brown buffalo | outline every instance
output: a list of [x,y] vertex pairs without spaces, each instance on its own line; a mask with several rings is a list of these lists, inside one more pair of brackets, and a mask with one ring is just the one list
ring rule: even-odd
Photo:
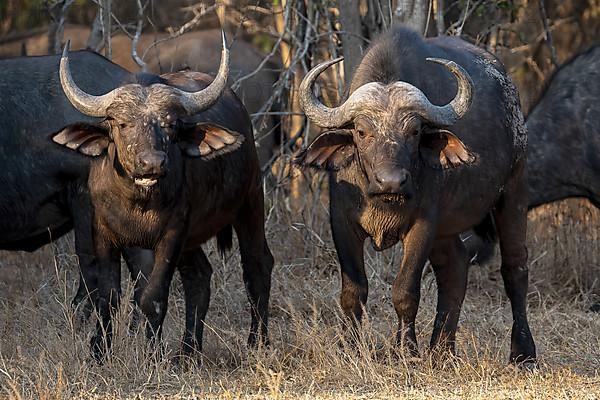
[[363,252],[364,240],[370,238],[376,250],[383,250],[402,240],[404,253],[399,272],[392,286],[392,300],[399,319],[397,342],[417,354],[415,322],[420,296],[421,273],[428,258],[432,263],[438,285],[438,302],[431,347],[453,349],[459,314],[466,290],[468,257],[458,234],[478,224],[492,211],[498,230],[502,254],[502,273],[513,314],[510,360],[534,365],[537,356],[527,320],[526,301],[528,281],[526,236],[527,210],[526,133],[516,91],[499,61],[488,53],[457,38],[441,37],[425,40],[413,31],[401,27],[392,30],[373,43],[354,73],[347,100],[339,107],[329,108],[318,102],[311,89],[318,75],[338,60],[323,63],[308,73],[300,88],[300,100],[306,114],[313,122],[329,130],[318,136],[298,158],[298,163],[329,171],[331,228],[342,271],[341,307],[353,321],[360,320],[368,291]]
[[93,209],[92,230],[98,273],[98,293],[94,300],[101,319],[91,345],[98,358],[105,351],[104,338],[109,346],[112,331],[110,311],[118,304],[120,253],[131,246],[153,250],[154,261],[147,285],[143,290],[139,305],[149,321],[148,332],[149,337],[159,336],[166,312],[169,288],[175,267],[179,267],[186,295],[186,326],[182,351],[189,352],[201,349],[203,321],[208,307],[211,267],[200,245],[216,235],[221,249],[230,245],[233,226],[239,239],[245,281],[251,304],[252,321],[249,342],[266,341],[270,279],[273,260],[265,239],[261,180],[249,117],[239,99],[226,87],[229,54],[224,46],[219,72],[214,80],[202,73],[184,72],[159,75],[140,74],[135,83],[125,84],[103,95],[95,96],[81,90],[71,75],[66,47],[60,65],[61,85],[71,104],[85,115],[103,119],[98,123],[73,123],[52,136],[55,142],[92,158],[87,184]]

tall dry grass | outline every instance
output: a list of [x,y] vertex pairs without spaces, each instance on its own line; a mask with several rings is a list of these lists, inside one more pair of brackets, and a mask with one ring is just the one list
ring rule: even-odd
[[[390,299],[390,289],[401,254],[400,246],[380,254],[368,249],[366,258],[370,289],[363,340],[356,350],[347,346],[338,301],[340,284],[336,254],[329,233],[326,196],[307,190],[303,215],[294,217],[287,209],[284,193],[278,188],[267,197],[267,235],[276,260],[273,276],[269,348],[250,350],[245,345],[250,319],[236,248],[224,261],[219,258],[212,242],[205,246],[214,267],[211,303],[207,319],[202,357],[191,365],[175,367],[170,360],[179,345],[184,313],[180,282],[173,283],[164,337],[163,358],[146,348],[142,330],[129,335],[131,284],[123,272],[124,297],[117,318],[113,353],[103,366],[92,361],[88,346],[94,322],[82,323],[69,305],[77,283],[76,260],[70,237],[32,254],[3,252],[0,256],[0,398],[27,399],[120,398],[424,398],[565,398],[600,399],[600,316],[587,310],[599,295],[598,212],[579,200],[538,209],[530,215],[530,241],[531,287],[529,297],[530,322],[538,346],[540,371],[525,373],[507,365],[511,320],[510,307],[503,291],[496,258],[488,267],[473,267],[458,333],[458,356],[435,366],[426,349],[432,328],[436,298],[435,280],[432,274],[425,274],[422,285],[422,299],[417,323],[422,358],[408,360],[393,347],[396,318]],[[316,175],[312,187],[317,188],[322,177]]]

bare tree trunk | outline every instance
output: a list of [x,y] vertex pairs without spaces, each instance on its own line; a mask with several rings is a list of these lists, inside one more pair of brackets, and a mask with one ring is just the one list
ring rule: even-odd
[[425,35],[425,30],[427,25],[429,13],[429,2],[434,0],[399,0],[394,13],[395,18],[394,22],[404,24]]
[[57,54],[61,52],[63,43],[63,35],[64,31],[65,15],[73,0],[59,0],[54,2],[46,1],[46,5],[50,18],[50,23],[48,27],[48,54]]
[[436,24],[436,31],[438,36],[445,34],[445,27],[443,11],[444,11],[444,0],[433,0],[433,11]]
[[10,31],[12,27],[15,13],[15,0],[7,0],[6,7],[5,18],[0,24],[0,33],[4,34]]
[[379,34],[388,30],[391,25],[393,19],[392,6],[391,0],[367,0],[368,9],[363,19],[363,25],[367,32],[366,36],[370,39],[376,38]]
[[103,34],[103,38],[105,55],[110,61],[112,58],[111,33],[111,14],[112,16],[111,7],[111,0],[101,0],[101,21]]
[[[304,0],[281,0],[279,1],[273,1],[273,5],[275,16],[275,24],[279,35],[284,36],[293,32],[286,32],[290,26],[294,32],[298,21],[294,16],[295,12],[290,8],[297,4],[296,11],[305,15],[305,7]],[[288,140],[295,140],[298,146],[302,145],[301,138],[296,137],[303,128],[303,119],[302,115],[291,115],[286,118],[282,118],[282,123]],[[290,178],[290,207],[293,212],[299,212],[301,209],[301,194],[302,176],[299,174],[292,174]],[[293,75],[293,81],[288,100],[288,109],[293,113],[301,113],[301,109],[299,103],[296,91],[301,81],[301,73],[297,69]],[[282,41],[280,45],[282,61],[284,69],[295,68],[291,64],[294,57],[293,49],[288,42]],[[286,21],[285,12],[289,13],[288,17],[289,21]]]
[[344,61],[344,79],[347,87],[352,77],[352,73],[361,60],[364,44],[362,32],[362,23],[360,13],[360,0],[341,0],[339,7],[339,18],[342,30],[340,34],[343,49]]

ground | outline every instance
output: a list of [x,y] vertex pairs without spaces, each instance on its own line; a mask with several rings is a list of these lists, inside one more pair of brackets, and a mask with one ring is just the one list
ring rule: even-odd
[[426,349],[432,329],[436,297],[435,281],[431,273],[424,274],[418,324],[421,358],[408,360],[392,346],[396,320],[389,293],[402,249],[398,246],[381,254],[368,250],[367,261],[370,290],[364,338],[357,349],[350,349],[346,343],[338,301],[340,284],[337,261],[326,220],[326,205],[317,194],[305,207],[302,218],[292,219],[284,206],[268,206],[267,232],[276,261],[273,277],[269,347],[250,351],[245,345],[249,324],[249,312],[236,247],[224,261],[220,259],[212,242],[205,246],[213,263],[212,299],[205,332],[204,353],[199,362],[177,367],[171,362],[183,329],[183,303],[179,281],[174,283],[166,326],[163,358],[146,350],[142,330],[128,335],[131,287],[124,270],[124,300],[119,314],[113,354],[103,366],[91,359],[88,345],[94,322],[82,323],[69,305],[77,283],[76,261],[71,237],[31,254],[0,252],[0,398],[70,399],[75,398],[143,399],[150,398],[349,398],[354,399],[423,398],[548,399],[559,398],[600,399],[600,314],[588,310],[600,297],[600,271],[598,225],[600,212],[582,201],[573,201],[530,213],[530,269],[529,316],[541,364],[537,371],[521,371],[508,364],[511,318],[509,305],[502,287],[497,258],[488,265],[471,267],[469,286],[459,326],[457,356],[434,364]]

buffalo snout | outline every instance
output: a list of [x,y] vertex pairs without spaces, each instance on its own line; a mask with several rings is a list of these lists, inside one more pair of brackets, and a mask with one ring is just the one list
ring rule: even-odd
[[159,177],[165,174],[167,170],[168,158],[167,154],[162,151],[144,151],[139,154],[136,161],[136,169],[140,177]]
[[397,195],[408,198],[412,196],[412,181],[410,172],[405,169],[397,168],[382,168],[374,171],[374,178],[370,183],[369,191],[371,195],[375,196],[380,195]]

